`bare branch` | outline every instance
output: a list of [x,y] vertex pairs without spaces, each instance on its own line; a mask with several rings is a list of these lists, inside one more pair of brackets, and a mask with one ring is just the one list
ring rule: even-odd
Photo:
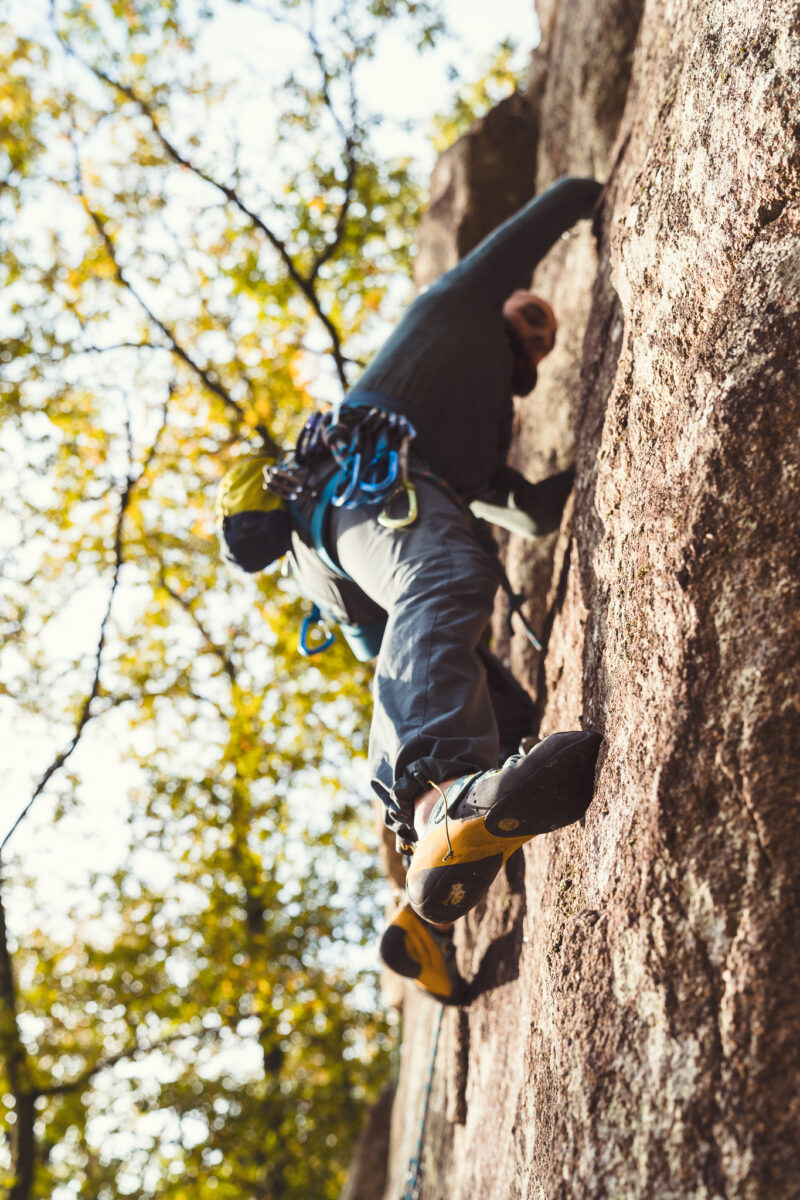
[[200,634],[207,649],[219,659],[224,671],[231,683],[235,685],[237,681],[236,669],[231,659],[226,653],[213,639],[198,616],[191,603],[186,597],[169,583],[162,568],[159,579],[161,585],[167,593],[187,614]]
[[127,349],[148,349],[172,352],[172,346],[160,346],[147,340],[137,342],[125,341],[104,346],[97,346],[93,345],[71,348],[71,354],[100,354]]
[[146,1045],[135,1044],[116,1053],[99,1059],[74,1079],[63,1083],[56,1083],[38,1088],[36,1094],[40,1096],[58,1096],[73,1093],[82,1089],[97,1075],[104,1070],[112,1068],[122,1062],[133,1060],[139,1057],[168,1047],[178,1042],[190,1039],[200,1039],[217,1030],[198,1032],[182,1032],[171,1034]]
[[330,90],[331,75],[328,69],[326,60],[316,32],[316,9],[315,0],[309,0],[308,8],[309,18],[306,34],[313,57],[320,71],[321,79],[321,93],[335,125],[343,140],[348,143],[352,136],[352,131],[355,127],[355,111],[353,105],[354,94],[352,87],[352,79],[353,63],[349,66],[351,105],[351,131],[346,130],[339,116],[333,101]]
[[[159,120],[151,106],[130,87],[113,78],[100,68],[82,62],[96,77],[123,95],[135,105],[146,119],[168,157],[177,165],[189,170],[197,177],[216,189],[246,217],[253,227],[259,231],[276,250],[290,278],[306,299],[328,334],[335,364],[342,387],[346,389],[348,384],[339,331],[322,306],[314,286],[314,278],[305,276],[295,262],[284,241],[268,226],[266,222],[245,203],[235,188],[220,182],[182,153],[163,133]],[[175,341],[171,332],[149,312],[150,316],[167,337]],[[198,367],[185,356],[185,361],[200,373]],[[175,350],[182,358],[185,354],[175,343]],[[66,49],[78,59],[76,52],[67,44]],[[212,389],[221,395],[216,384]],[[138,295],[137,300],[145,307]]]
[[[81,201],[101,240],[111,261],[118,283],[126,289],[149,319],[167,339],[174,355],[193,371],[210,392],[218,396],[226,406],[232,409],[241,423],[245,423],[245,414],[240,404],[232,397],[227,389],[205,368],[200,365],[178,341],[174,331],[156,315],[137,290],[120,264],[113,241],[103,218],[98,211],[92,207],[83,186],[80,164],[76,146],[75,150],[76,166],[76,184]],[[278,449],[265,426],[260,423],[254,427],[264,442],[267,449],[277,455]]]
[[151,445],[144,456],[141,469],[136,478],[136,483],[139,483],[148,470],[157,454],[160,441],[168,425],[169,406],[178,385],[171,381],[168,386],[167,393],[161,411],[161,421]]
[[310,281],[315,281],[322,266],[332,258],[341,244],[345,231],[347,218],[352,200],[358,161],[356,153],[358,121],[357,114],[357,102],[353,77],[355,66],[355,57],[348,62],[347,68],[349,91],[349,129],[346,129],[336,109],[330,91],[330,76],[324,54],[315,30],[315,7],[312,2],[309,7],[309,24],[307,35],[312,54],[319,68],[322,80],[321,91],[325,104],[343,141],[343,160],[346,165],[346,175],[344,185],[344,197],[338,214],[333,238],[314,260],[309,275]]
[[17,999],[3,901],[0,892],[0,1053],[4,1061],[9,1087],[15,1101],[15,1121],[11,1135],[11,1150],[13,1183],[7,1200],[29,1200],[33,1185],[35,1150],[35,1093],[31,1087],[29,1078],[30,1066],[29,1059],[20,1035],[17,1017]]
[[123,541],[123,526],[126,512],[129,506],[136,480],[128,475],[121,493],[115,528],[113,574],[106,607],[101,623],[94,658],[94,670],[90,689],[82,705],[71,739],[60,753],[55,757],[39,780],[29,800],[0,844],[0,859],[12,836],[30,811],[38,797],[43,793],[52,778],[65,764],[77,747],[87,726],[94,717],[93,704],[100,691],[100,674],[108,624],[124,558]]
[[[345,231],[347,218],[352,201],[355,176],[358,164],[354,151],[354,141],[348,136],[345,141],[344,157],[347,164],[347,172],[344,185],[345,195],[338,214],[333,238],[315,258],[310,271],[309,279],[313,283],[316,279],[322,266],[332,258],[341,244]],[[351,360],[342,357],[342,364]]]

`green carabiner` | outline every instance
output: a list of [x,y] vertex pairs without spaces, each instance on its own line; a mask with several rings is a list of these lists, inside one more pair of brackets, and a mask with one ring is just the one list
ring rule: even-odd
[[[388,529],[402,529],[410,526],[417,520],[418,512],[417,493],[414,484],[404,478],[389,498],[386,505],[377,518],[379,524]],[[388,515],[387,509],[394,499],[403,491],[405,492],[408,506],[408,510],[405,516],[394,518]]]

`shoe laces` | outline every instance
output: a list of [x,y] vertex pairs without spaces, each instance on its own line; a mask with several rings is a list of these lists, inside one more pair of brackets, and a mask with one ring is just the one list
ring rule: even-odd
[[431,785],[439,794],[443,803],[444,813],[445,831],[448,847],[448,852],[441,861],[445,862],[449,861],[454,855],[449,833],[449,823],[447,799],[444,792],[436,782],[432,781],[428,781]]

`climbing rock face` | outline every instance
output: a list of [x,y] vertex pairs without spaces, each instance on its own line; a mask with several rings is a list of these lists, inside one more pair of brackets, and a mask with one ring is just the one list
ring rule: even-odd
[[[515,460],[533,479],[577,456],[578,484],[554,545],[537,548],[510,538],[503,549],[515,581],[537,577],[537,619],[548,640],[541,665],[513,639],[504,648],[539,698],[540,733],[583,725],[604,734],[596,795],[584,824],[529,843],[457,930],[459,963],[474,987],[471,1007],[444,1014],[423,1141],[422,1200],[620,1200],[789,1200],[797,1195],[797,1148],[800,1143],[800,931],[797,863],[800,859],[799,540],[796,533],[800,458],[800,10],[795,0],[548,0],[535,64],[538,189],[560,174],[594,172],[610,181],[595,244],[587,229],[555,248],[533,282],[555,304],[563,333],[533,395],[519,401]],[[410,990],[405,1005],[406,1042],[393,1119],[385,1200],[398,1200],[419,1133],[436,1010]]]

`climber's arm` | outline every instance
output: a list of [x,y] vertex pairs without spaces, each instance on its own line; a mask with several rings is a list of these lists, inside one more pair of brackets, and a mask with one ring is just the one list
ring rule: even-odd
[[448,287],[468,287],[490,304],[502,304],[515,289],[529,286],[533,269],[555,243],[578,219],[590,217],[603,186],[591,178],[564,178],[543,193],[535,197],[472,250],[442,281]]

